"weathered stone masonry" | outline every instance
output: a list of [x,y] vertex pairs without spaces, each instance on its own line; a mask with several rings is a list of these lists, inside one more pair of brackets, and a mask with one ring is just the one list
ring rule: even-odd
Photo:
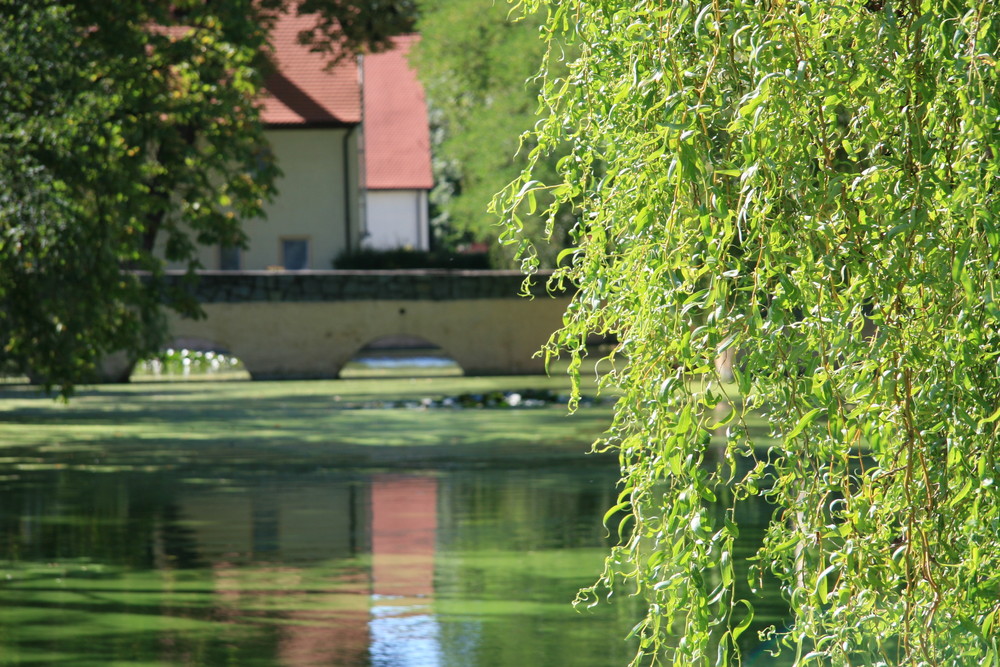
[[[524,276],[520,272],[504,271],[473,271],[416,270],[412,271],[308,271],[290,272],[248,271],[244,272],[200,271],[196,283],[191,289],[201,303],[284,302],[306,302],[372,300],[440,300],[520,298]],[[546,275],[542,274],[532,285],[531,292],[533,296],[548,296],[544,282]],[[170,284],[183,284],[183,274],[167,274],[166,281]]]

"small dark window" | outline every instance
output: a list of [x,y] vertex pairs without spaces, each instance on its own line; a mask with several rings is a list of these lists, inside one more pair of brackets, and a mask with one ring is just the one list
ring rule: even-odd
[[282,239],[282,264],[286,270],[303,270],[308,268],[309,259],[308,254],[308,239]]
[[274,169],[275,160],[270,146],[261,146],[254,154],[254,158],[255,174],[259,177],[263,176]]
[[239,246],[223,245],[219,249],[219,266],[220,270],[237,271],[241,269],[241,254]]

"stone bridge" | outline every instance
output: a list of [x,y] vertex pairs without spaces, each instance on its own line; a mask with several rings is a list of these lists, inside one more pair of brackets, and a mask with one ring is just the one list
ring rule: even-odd
[[[547,294],[541,275],[531,298],[519,296],[523,275],[510,271],[417,271],[200,272],[192,289],[207,316],[197,321],[170,314],[169,325],[172,340],[197,340],[224,349],[241,359],[254,379],[333,378],[364,345],[385,337],[420,338],[440,348],[469,375],[527,374],[544,372],[544,361],[533,356],[561,323],[570,294]],[[179,281],[180,275],[167,278]]]

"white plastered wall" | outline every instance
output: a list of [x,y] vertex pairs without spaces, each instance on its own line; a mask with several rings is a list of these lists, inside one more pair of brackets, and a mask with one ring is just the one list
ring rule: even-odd
[[385,249],[408,248],[426,251],[429,247],[428,203],[426,190],[368,190],[366,194],[366,217],[367,233],[362,240],[362,245],[374,249]]
[[[359,204],[356,133],[346,128],[319,128],[314,129],[272,129],[265,132],[273,155],[283,174],[276,182],[277,193],[273,201],[265,205],[266,219],[245,220],[243,226],[248,238],[248,247],[241,252],[241,270],[259,270],[281,266],[281,242],[283,238],[309,240],[308,269],[332,269],[333,259],[347,247],[348,241],[355,247],[360,243]],[[200,247],[199,255],[205,269],[219,269],[219,249],[214,247]]]

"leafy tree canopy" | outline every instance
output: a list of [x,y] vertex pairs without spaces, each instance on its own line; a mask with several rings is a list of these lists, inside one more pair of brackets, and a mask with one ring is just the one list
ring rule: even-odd
[[[488,0],[428,0],[422,2],[418,27],[422,39],[415,52],[415,62],[427,93],[432,119],[434,168],[437,185],[430,198],[437,213],[433,222],[439,237],[449,245],[469,240],[490,243],[493,263],[502,266],[510,265],[513,253],[495,243],[500,232],[496,217],[487,210],[495,191],[519,175],[526,164],[532,141],[521,147],[519,137],[537,121],[539,82],[533,78],[546,47],[536,38],[544,15],[537,12],[519,21],[507,3]],[[528,216],[528,224],[541,235],[552,224],[551,236],[559,242],[543,253],[546,263],[552,264],[572,220],[565,206],[551,221],[538,214]],[[558,154],[536,166],[554,177]]]
[[[158,247],[168,260],[197,268],[196,244],[243,243],[239,219],[261,214],[263,201],[271,194],[276,169],[261,157],[267,154],[256,102],[267,70],[268,29],[280,12],[316,12],[317,28],[301,37],[321,51],[336,43],[355,49],[383,47],[389,36],[412,26],[412,2],[313,0],[299,4],[290,0],[160,1],[134,0],[110,3],[0,1],[0,7],[0,213],[0,360],[5,370],[23,370],[67,391],[73,383],[92,378],[99,361],[115,350],[134,357],[155,350],[163,330],[159,308],[162,300],[186,315],[198,315],[198,304],[162,292],[156,278],[162,270]],[[142,281],[134,271],[146,272],[150,277]]]
[[[790,606],[789,622],[769,630],[795,665],[996,665],[1000,640],[1000,305],[1000,10],[988,0],[688,0],[617,3],[568,0],[548,9],[544,35],[550,49],[580,48],[566,75],[545,79],[546,109],[533,140],[540,147],[572,142],[554,181],[535,177],[545,151],[532,155],[532,168],[497,199],[508,217],[508,242],[520,243],[536,192],[579,202],[578,249],[552,280],[574,282],[580,289],[548,350],[580,359],[589,332],[615,333],[622,342],[603,381],[620,386],[624,396],[604,445],[621,452],[623,536],[592,596],[603,587],[637,593],[648,603],[635,664],[733,664],[753,642],[755,592],[772,580]],[[733,543],[748,502],[764,499],[774,511],[748,583],[735,576]],[[735,351],[734,384],[726,383],[715,362]],[[769,428],[755,431],[750,411],[764,416]]]

